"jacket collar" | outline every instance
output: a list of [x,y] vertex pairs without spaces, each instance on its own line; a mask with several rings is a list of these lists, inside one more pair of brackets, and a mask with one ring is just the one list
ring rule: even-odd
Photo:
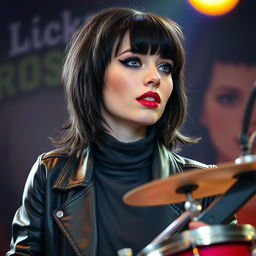
[[88,146],[84,151],[80,152],[69,157],[67,161],[59,175],[53,187],[56,190],[69,190],[74,188],[85,187],[92,181],[93,177],[92,177],[94,165],[93,156],[93,152]]
[[[69,157],[53,187],[54,189],[61,190],[69,190],[74,188],[85,187],[93,180],[94,156],[92,149],[88,146],[85,150],[77,154],[75,154]],[[153,180],[158,179],[165,178],[172,174],[183,172],[184,169],[197,168],[205,168],[210,167],[199,162],[189,159],[180,156],[168,150],[162,145],[157,143],[153,154],[152,173]]]
[[[53,187],[54,190],[70,190],[70,189],[86,187],[93,179],[94,157],[93,151],[88,146],[82,153],[75,154],[68,158],[67,162],[62,169]],[[170,162],[170,151],[169,153],[163,145],[156,144],[155,149],[153,154],[152,173],[153,180],[154,179],[164,178],[169,176]]]

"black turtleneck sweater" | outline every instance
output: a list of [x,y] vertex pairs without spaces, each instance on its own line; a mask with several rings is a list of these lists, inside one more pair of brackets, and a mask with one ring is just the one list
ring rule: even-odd
[[117,250],[124,248],[131,248],[135,255],[148,244],[166,227],[170,224],[170,220],[171,210],[170,206],[140,207],[130,206],[123,203],[122,199],[125,193],[138,186],[150,181],[151,179],[151,168],[153,151],[156,145],[155,138],[155,134],[152,130],[149,135],[138,141],[130,143],[123,143],[117,140],[113,137],[107,134],[104,135],[104,142],[96,151],[95,172],[96,193],[97,203],[98,250],[97,256],[112,256],[117,255]]

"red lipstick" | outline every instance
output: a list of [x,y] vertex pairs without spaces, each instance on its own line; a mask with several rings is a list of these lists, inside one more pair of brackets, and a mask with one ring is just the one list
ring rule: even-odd
[[148,107],[149,108],[157,108],[161,101],[160,97],[158,93],[151,91],[149,91],[145,93],[136,98],[137,101],[144,106]]

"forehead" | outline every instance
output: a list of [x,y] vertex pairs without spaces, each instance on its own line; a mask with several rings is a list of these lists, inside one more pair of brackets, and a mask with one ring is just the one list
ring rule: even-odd
[[240,64],[228,63],[216,62],[213,67],[213,69],[210,82],[210,87],[213,88],[219,89],[220,88],[227,87],[231,87],[235,89],[240,89],[245,90],[245,88],[251,89],[250,88],[252,87],[253,83],[256,79],[256,65],[250,65]]

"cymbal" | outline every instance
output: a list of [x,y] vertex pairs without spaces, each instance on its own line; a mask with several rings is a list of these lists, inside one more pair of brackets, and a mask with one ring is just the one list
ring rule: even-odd
[[147,183],[132,190],[125,194],[124,199],[123,197],[124,202],[130,205],[145,206],[151,206],[162,205],[186,201],[186,194],[176,192],[181,188],[190,185],[196,185],[197,187],[192,193],[193,198],[201,198],[225,193],[235,182],[237,180],[234,176],[247,173],[247,171],[252,171],[256,176],[256,161],[253,162],[241,164],[228,163],[220,165],[216,168],[194,169],[181,173],[173,175],[167,178],[160,179]]

